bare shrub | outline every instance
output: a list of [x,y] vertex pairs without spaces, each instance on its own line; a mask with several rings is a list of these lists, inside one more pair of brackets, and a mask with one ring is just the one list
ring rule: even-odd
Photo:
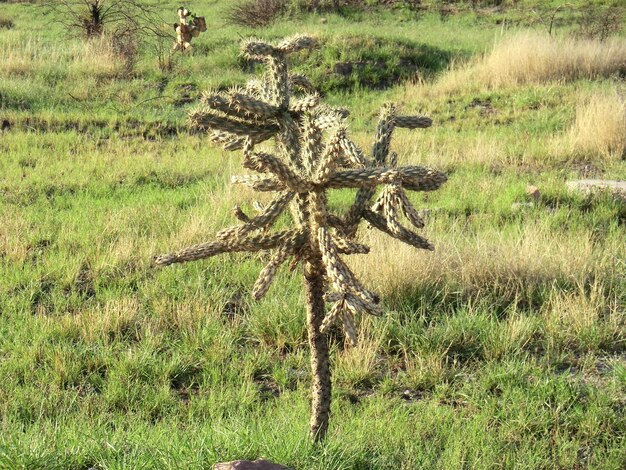
[[132,25],[122,25],[115,30],[111,37],[111,44],[114,54],[121,59],[122,63],[121,75],[127,77],[131,75],[137,62],[138,56],[138,46],[139,42],[137,38],[137,34]]
[[176,39],[176,34],[173,34],[171,27],[167,27],[164,25],[160,25],[162,26],[155,30],[152,40],[148,41],[148,46],[153,52],[157,62],[157,67],[161,72],[168,73],[174,70],[179,56],[176,49],[172,49],[172,44]]
[[616,5],[602,6],[592,4],[585,7],[582,14],[581,23],[578,29],[574,31],[575,35],[581,37],[595,39],[602,41],[606,40],[611,36],[618,33],[623,29],[626,15],[626,7]]
[[94,52],[103,54],[107,59],[112,53],[117,61],[122,60],[122,65],[119,75],[130,76],[137,62],[140,47],[145,46],[156,52],[159,68],[163,71],[173,69],[173,58],[168,50],[175,37],[171,31],[164,28],[165,22],[158,12],[158,6],[137,0],[43,0],[43,4],[46,12],[63,25],[70,36],[81,36],[88,39],[107,37],[100,45],[107,43],[107,47],[97,48]]
[[253,28],[266,26],[274,22],[279,16],[285,12],[287,4],[287,0],[243,0],[245,1],[233,5],[227,13],[226,18],[229,23]]
[[164,22],[158,14],[156,7],[147,4],[139,0],[45,0],[42,2],[47,13],[51,15],[64,26],[70,35],[82,35],[88,38],[102,35],[107,29],[114,30],[123,25],[130,25],[139,34],[146,34],[154,32],[154,25]]

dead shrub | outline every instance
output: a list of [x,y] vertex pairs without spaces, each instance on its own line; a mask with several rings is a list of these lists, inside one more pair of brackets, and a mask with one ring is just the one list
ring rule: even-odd
[[586,6],[582,11],[582,15],[579,28],[573,32],[575,36],[603,41],[607,40],[609,37],[618,33],[623,29],[626,15],[626,8],[618,5],[601,6],[592,4]]
[[254,28],[267,26],[275,21],[279,16],[285,12],[287,5],[287,0],[247,0],[233,5],[227,13],[226,18],[229,23]]
[[111,45],[114,53],[122,62],[122,67],[120,73],[121,76],[127,77],[131,75],[136,65],[138,57],[138,45],[139,41],[136,32],[132,27],[132,25],[126,25],[116,29],[112,35],[111,40]]

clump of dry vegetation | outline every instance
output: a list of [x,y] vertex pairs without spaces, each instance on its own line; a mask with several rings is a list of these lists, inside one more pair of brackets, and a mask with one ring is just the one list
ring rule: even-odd
[[566,37],[560,38],[535,32],[525,32],[504,39],[495,45],[492,51],[480,58],[445,75],[438,84],[437,88],[441,93],[459,90],[468,87],[468,82],[477,88],[486,86],[491,88],[542,83],[550,81],[566,82],[582,78],[593,79],[626,74],[626,39],[615,37],[605,40]]
[[[590,232],[561,235],[553,234],[547,226],[526,226],[515,232],[504,235],[493,226],[494,218],[484,216],[483,227],[479,238],[465,228],[467,223],[459,222],[449,227],[445,235],[439,234],[439,248],[433,255],[425,256],[419,252],[412,252],[400,244],[387,242],[373,232],[368,237],[368,243],[374,247],[373,254],[368,257],[354,259],[352,265],[356,272],[364,276],[369,285],[376,285],[384,295],[399,298],[422,290],[440,290],[439,295],[479,299],[482,295],[495,294],[511,299],[518,298],[531,298],[533,293],[544,288],[546,282],[568,279],[574,284],[584,284],[586,278],[593,275],[593,269],[603,269],[593,262],[594,250]],[[608,266],[610,260],[603,260]],[[442,225],[437,231],[444,230]]]
[[275,21],[280,15],[284,13],[287,7],[287,0],[246,0],[242,2],[233,4],[229,9],[226,16],[226,20],[232,24],[254,28],[267,26]]
[[582,99],[576,110],[576,118],[567,136],[575,154],[589,158],[598,157],[608,159],[620,159],[626,157],[626,97],[615,90],[610,90],[609,92],[595,93]]

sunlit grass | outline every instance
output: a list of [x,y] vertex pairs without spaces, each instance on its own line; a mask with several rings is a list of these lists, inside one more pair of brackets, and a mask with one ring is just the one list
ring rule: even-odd
[[[625,173],[623,109],[624,83],[617,75],[623,38],[603,43],[550,39],[540,34],[517,36],[486,14],[467,12],[445,19],[428,12],[417,22],[406,11],[375,13],[298,17],[255,33],[272,38],[305,30],[323,38],[367,36],[362,43],[422,43],[459,60],[490,49],[497,32],[494,50],[470,60],[467,69],[433,70],[422,79],[383,90],[360,88],[329,94],[326,100],[351,109],[349,132],[367,152],[372,142],[377,109],[384,100],[398,101],[404,114],[420,112],[433,118],[432,128],[396,132],[392,146],[402,164],[421,163],[447,172],[450,180],[437,192],[410,196],[419,209],[426,209],[424,233],[437,248],[434,252],[416,251],[364,227],[360,235],[372,253],[348,259],[366,285],[381,295],[384,316],[359,320],[360,345],[349,348],[339,330],[331,331],[334,389],[333,418],[327,442],[315,447],[307,439],[309,364],[300,273],[281,269],[266,299],[256,304],[248,295],[266,257],[235,254],[191,264],[155,270],[151,257],[164,251],[211,239],[218,230],[234,222],[233,204],[254,215],[252,191],[230,185],[230,177],[241,172],[241,156],[211,147],[202,136],[188,132],[185,114],[204,87],[244,82],[237,56],[237,30],[221,26],[220,11],[229,5],[195,1],[190,7],[207,15],[210,33],[198,40],[195,54],[180,58],[178,72],[161,75],[152,56],[144,51],[133,76],[122,78],[106,44],[50,40],[58,31],[30,13],[37,7],[28,3],[7,5],[15,29],[0,31],[0,116],[13,124],[0,140],[0,468],[209,468],[217,461],[263,457],[298,469],[477,468],[622,468],[623,407],[626,394],[626,244],[624,204],[608,195],[585,196],[571,193],[564,182],[579,177],[622,178]],[[351,199],[347,192],[332,195],[333,209],[342,211]],[[538,196],[527,195],[527,185],[537,186]]]

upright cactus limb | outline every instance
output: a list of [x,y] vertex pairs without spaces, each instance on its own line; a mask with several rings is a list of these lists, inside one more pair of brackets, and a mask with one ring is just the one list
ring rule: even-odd
[[[431,119],[421,116],[397,116],[395,105],[383,106],[370,158],[349,137],[346,126],[347,111],[322,104],[305,77],[289,74],[286,58],[290,54],[316,45],[313,40],[302,35],[282,41],[275,45],[256,40],[248,40],[243,46],[243,54],[267,64],[268,72],[259,80],[251,80],[246,87],[203,96],[203,106],[190,114],[190,124],[208,132],[210,141],[221,144],[225,150],[243,150],[243,167],[253,173],[232,177],[232,183],[245,185],[258,192],[277,192],[273,200],[254,217],[246,214],[237,205],[233,211],[240,224],[219,231],[214,241],[197,245],[155,258],[155,264],[161,266],[197,260],[229,252],[273,250],[272,257],[261,272],[252,290],[252,298],[259,299],[266,295],[282,264],[289,264],[291,269],[301,266],[304,279],[307,307],[307,328],[311,358],[312,380],[310,433],[313,440],[321,441],[328,432],[331,399],[331,379],[327,331],[332,324],[340,324],[350,345],[357,342],[357,317],[364,314],[379,316],[383,313],[378,297],[364,287],[343,260],[342,255],[369,253],[369,248],[354,239],[362,220],[392,237],[417,248],[429,250],[434,249],[428,241],[404,225],[404,219],[416,229],[425,225],[406,194],[406,190],[435,191],[447,178],[442,173],[416,165],[397,167],[397,157],[390,149],[394,128],[416,129],[431,126]],[[328,190],[357,187],[355,200],[342,217],[328,211]],[[274,226],[284,213],[290,214],[292,228],[275,231]],[[274,149],[254,149],[258,144],[273,138]],[[383,189],[375,203],[370,204],[380,185]]]

